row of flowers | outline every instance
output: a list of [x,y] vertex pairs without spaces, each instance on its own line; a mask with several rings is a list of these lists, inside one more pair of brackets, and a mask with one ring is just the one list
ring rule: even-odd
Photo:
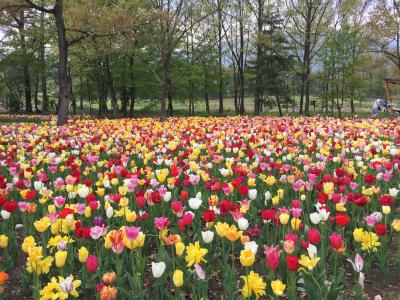
[[[21,284],[36,299],[63,299],[95,295],[102,299],[183,298],[190,295],[195,298],[298,298],[306,295],[311,299],[334,298],[342,294],[357,297],[363,297],[364,279],[378,267],[384,279],[389,275],[389,249],[393,249],[399,231],[400,121],[368,119],[228,117],[224,118],[176,118],[161,122],[151,119],[93,120],[70,120],[66,126],[56,128],[54,120],[40,124],[12,124],[0,126],[0,244],[2,259],[0,278],[0,293],[9,293],[9,273],[17,263],[17,256],[21,255],[27,260]],[[345,270],[354,269],[354,277],[349,278]]]

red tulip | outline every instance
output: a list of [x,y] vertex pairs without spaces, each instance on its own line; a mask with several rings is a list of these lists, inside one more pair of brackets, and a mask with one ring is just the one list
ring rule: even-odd
[[375,224],[375,231],[377,235],[382,236],[386,234],[388,230],[387,226],[383,224],[379,223],[377,224]]
[[239,194],[242,196],[247,196],[248,194],[248,186],[240,186],[239,189]]
[[371,185],[374,184],[374,183],[376,179],[377,178],[373,175],[371,174],[367,174],[364,176],[364,180],[367,184]]
[[299,258],[295,256],[289,255],[288,254],[286,261],[288,269],[292,271],[297,271],[299,267]]
[[343,214],[337,213],[335,217],[336,221],[336,224],[341,227],[343,227],[349,223],[350,221],[349,216],[347,214]]
[[382,206],[392,206],[394,204],[394,200],[388,195],[384,195],[379,198],[379,201]]
[[312,228],[307,231],[307,237],[308,241],[312,244],[316,244],[320,243],[320,239],[321,239],[320,235],[320,231],[318,229]]
[[184,201],[189,199],[189,195],[188,191],[184,190],[182,190],[180,194],[180,198],[183,202]]
[[5,203],[4,203],[2,207],[4,207],[2,208],[10,213],[14,213],[17,208],[17,204],[16,201],[9,201]]
[[215,212],[213,210],[207,209],[208,210],[204,211],[203,215],[203,219],[207,222],[213,222],[215,219]]

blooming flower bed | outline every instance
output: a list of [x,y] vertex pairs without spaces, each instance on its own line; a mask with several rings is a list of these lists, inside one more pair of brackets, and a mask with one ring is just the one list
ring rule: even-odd
[[[312,118],[227,117],[223,118],[175,118],[162,122],[151,119],[93,120],[71,120],[62,128],[54,127],[54,120],[40,124],[10,124],[0,126],[0,244],[2,259],[0,267],[0,290],[2,294],[18,254],[27,258],[22,282],[28,293],[36,299],[64,299],[82,296],[110,299],[218,298],[224,296],[228,299],[252,297],[278,298],[282,296],[292,299],[306,295],[310,299],[334,299],[348,287],[353,297],[362,297],[364,280],[373,271],[388,277],[389,252],[400,231],[399,205],[400,155],[400,122],[395,120]],[[355,271],[349,283],[344,266]],[[22,235],[22,241],[18,243],[17,234]]]

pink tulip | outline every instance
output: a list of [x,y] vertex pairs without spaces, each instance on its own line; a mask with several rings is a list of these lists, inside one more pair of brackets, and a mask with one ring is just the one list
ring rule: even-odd
[[137,237],[139,233],[141,228],[139,227],[134,227],[136,226],[128,227],[129,226],[125,227],[125,236],[131,241],[135,240]]
[[342,247],[343,241],[342,236],[340,234],[336,233],[332,233],[329,237],[329,242],[332,247],[332,248],[336,249],[340,249]]
[[168,219],[168,218],[161,216],[163,217],[157,217],[154,219],[155,225],[158,230],[162,230],[169,226],[170,222]]
[[199,278],[203,280],[205,279],[205,273],[203,269],[199,264],[195,264],[194,266],[195,270],[196,273]]
[[280,255],[282,251],[283,250],[277,250],[280,248],[277,246],[274,247],[264,246],[264,252],[266,256],[266,263],[268,267],[272,270],[274,270],[278,269],[279,265]]
[[93,239],[97,240],[98,239],[102,236],[104,236],[107,232],[107,227],[101,226],[95,226],[90,228],[90,235]]

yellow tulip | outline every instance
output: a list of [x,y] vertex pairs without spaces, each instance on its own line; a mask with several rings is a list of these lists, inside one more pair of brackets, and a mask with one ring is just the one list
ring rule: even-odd
[[183,242],[177,242],[175,245],[175,251],[177,256],[182,256],[183,253],[185,249],[185,246]]
[[79,260],[81,263],[85,263],[88,257],[89,253],[86,247],[82,246],[78,251],[78,254]]
[[255,256],[251,250],[252,249],[245,249],[247,250],[242,250],[240,253],[240,261],[242,265],[242,266],[247,267],[252,266],[255,260]]
[[34,226],[36,230],[40,233],[42,233],[48,229],[50,225],[50,218],[46,217],[43,218],[39,220],[34,222]]
[[67,256],[67,251],[61,250],[60,250],[55,253],[55,261],[56,265],[58,268],[62,268],[65,264]]
[[285,213],[281,213],[279,216],[279,220],[282,225],[286,225],[288,223],[289,219],[289,214]]
[[8,244],[8,237],[6,235],[2,234],[1,236],[0,234],[0,248],[4,249],[7,248]]
[[225,237],[229,229],[229,225],[226,223],[217,222],[217,224],[215,226],[216,231],[217,235],[219,235],[221,237]]
[[183,272],[180,270],[175,270],[175,272],[173,274],[173,282],[175,286],[179,288],[179,287],[183,286],[183,281],[184,283],[183,276]]
[[284,292],[286,285],[284,284],[279,280],[275,280],[271,282],[271,287],[273,291],[274,294],[278,296],[282,296]]

